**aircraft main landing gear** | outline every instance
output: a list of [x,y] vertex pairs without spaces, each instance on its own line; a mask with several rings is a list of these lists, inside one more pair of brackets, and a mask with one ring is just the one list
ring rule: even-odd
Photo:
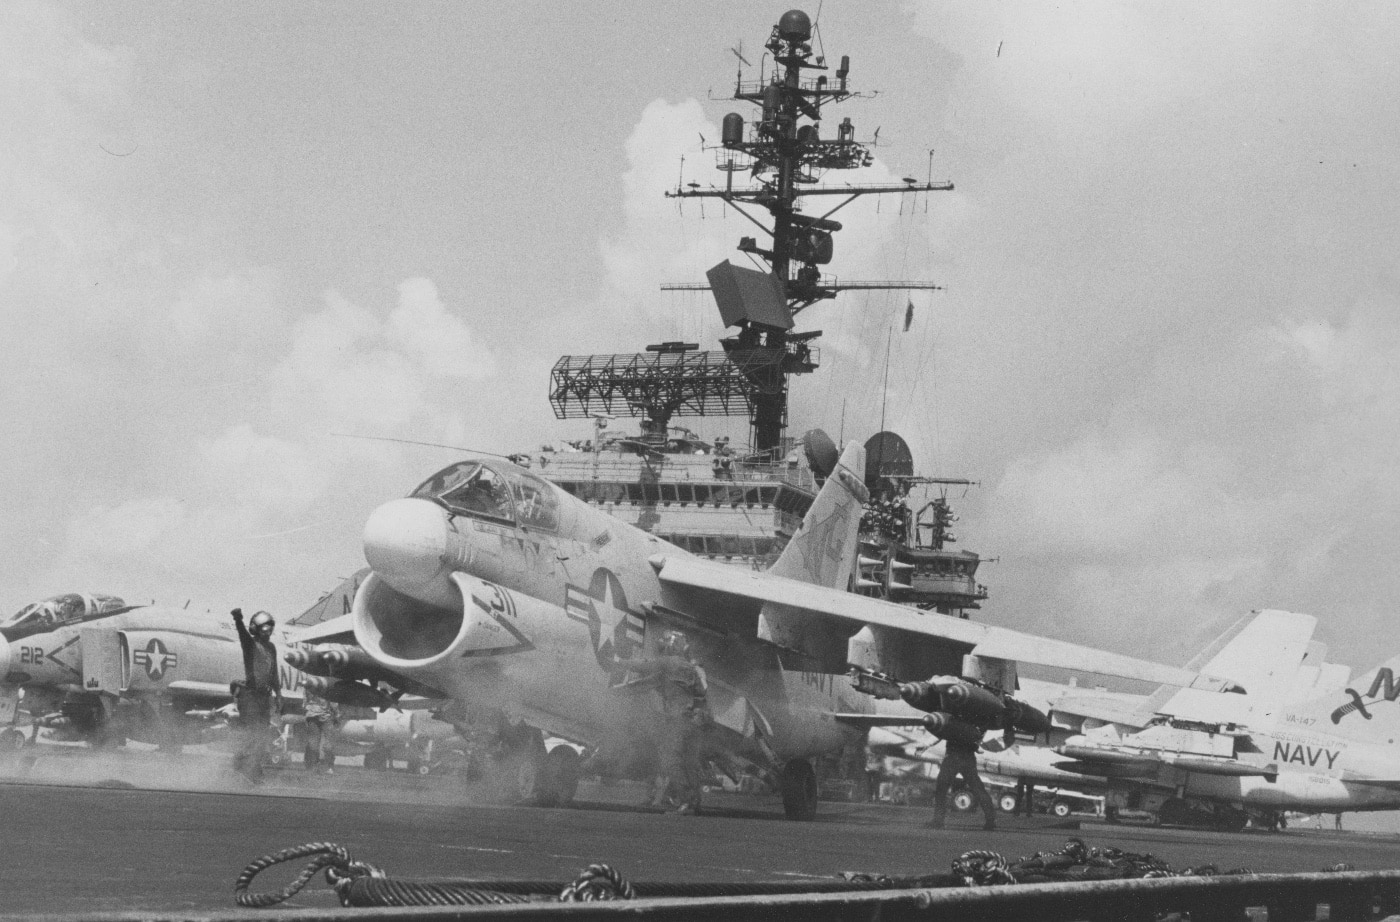
[[566,806],[573,801],[578,788],[581,760],[572,746],[561,743],[549,750],[545,758],[542,782],[536,800],[541,806]]
[[805,759],[792,759],[784,765],[780,777],[780,788],[785,814],[788,819],[800,821],[811,821],[815,819],[818,799],[818,786],[815,773],[809,760]]
[[364,757],[364,767],[369,770],[386,771],[390,768],[391,754],[387,747],[379,745],[368,751]]

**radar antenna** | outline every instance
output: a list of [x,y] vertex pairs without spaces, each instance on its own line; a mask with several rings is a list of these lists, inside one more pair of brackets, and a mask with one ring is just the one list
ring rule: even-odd
[[[721,144],[715,148],[718,169],[725,174],[723,188],[679,180],[668,198],[720,198],[768,235],[762,246],[756,237],[742,237],[737,248],[768,271],[734,265],[726,260],[708,270],[706,283],[664,284],[662,290],[711,291],[725,326],[738,328],[738,333],[720,341],[724,352],[699,352],[697,344],[670,342],[647,347],[647,353],[561,357],[551,373],[551,400],[557,418],[582,417],[601,411],[645,417],[642,440],[663,440],[672,416],[747,415],[754,452],[775,459],[784,453],[783,434],[787,424],[788,377],[816,370],[821,357],[813,342],[822,331],[795,332],[793,319],[806,308],[850,290],[941,290],[941,286],[925,281],[840,281],[821,272],[833,257],[833,235],[843,227],[832,215],[860,196],[948,191],[954,184],[905,178],[900,183],[819,185],[826,171],[855,169],[872,165],[875,140],[858,142],[850,117],[843,119],[832,137],[822,138],[823,107],[858,96],[848,83],[850,57],[842,56],[832,81],[823,57],[812,54],[813,22],[802,10],[788,10],[771,31],[762,61],[772,54],[775,65],[770,76],[762,62],[758,81],[745,83],[743,44],[728,49],[741,61],[733,97],[759,106],[760,116],[751,126],[732,111],[723,118]],[[802,199],[813,196],[840,196],[844,198],[819,216],[802,213]],[[749,185],[735,186],[735,173],[749,175]],[[754,216],[758,208],[768,212],[768,223]]]
[[[767,247],[753,237],[742,237],[738,250],[766,261],[770,271],[763,273],[722,262],[707,273],[709,284],[664,284],[663,290],[711,290],[725,324],[739,329],[738,335],[721,341],[726,353],[745,355],[746,373],[751,383],[753,442],[759,453],[778,450],[787,420],[787,376],[812,372],[818,365],[812,342],[821,332],[793,333],[793,318],[805,308],[849,290],[939,290],[942,286],[920,281],[841,281],[821,273],[833,256],[833,234],[843,227],[830,216],[855,199],[870,194],[905,194],[952,190],[953,183],[906,179],[900,184],[817,185],[825,171],[857,169],[873,164],[872,142],[858,141],[849,116],[838,125],[834,137],[821,137],[822,108],[857,95],[848,82],[851,61],[843,55],[832,80],[822,57],[812,58],[812,20],[802,10],[789,10],[774,27],[765,47],[777,64],[770,80],[744,83],[742,68],[733,95],[760,108],[759,120],[748,126],[738,112],[724,116],[716,167],[726,174],[723,188],[678,185],[668,198],[721,198],[768,234]],[[802,213],[803,197],[843,195],[844,199],[818,217]],[[736,188],[735,173],[748,172],[754,184]],[[771,217],[769,225],[753,217],[752,209],[765,209]],[[754,362],[757,353],[768,354],[770,361]],[[729,49],[742,59],[741,49]]]

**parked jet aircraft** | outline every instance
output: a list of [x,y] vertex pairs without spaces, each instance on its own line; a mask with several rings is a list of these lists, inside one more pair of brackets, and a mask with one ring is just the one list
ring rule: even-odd
[[[1022,736],[1008,746],[999,733],[989,734],[978,757],[979,772],[1055,787],[1069,787],[1098,792],[1109,788],[1109,779],[1061,767],[1066,759],[1051,747],[1086,731],[1106,730],[1121,736],[1141,730],[1167,717],[1217,723],[1244,723],[1250,715],[1340,689],[1349,673],[1345,666],[1324,663],[1326,648],[1312,640],[1318,619],[1309,615],[1277,610],[1260,610],[1241,618],[1187,665],[1214,674],[1228,674],[1246,683],[1249,694],[1224,696],[1164,685],[1149,696],[1024,679],[1016,697],[1051,715],[1051,732],[1035,740]],[[871,730],[870,745],[879,754],[916,761],[940,763],[943,746],[919,731],[886,727]],[[924,716],[910,711],[911,720]]]
[[[165,745],[199,743],[209,720],[184,718],[187,711],[210,709],[231,702],[229,682],[243,676],[242,656],[229,616],[148,605],[128,605],[115,597],[68,594],[31,604],[0,624],[0,717],[8,725],[3,739],[10,748],[24,744],[24,735],[15,724],[21,688],[36,734],[40,723],[100,745],[128,738]],[[286,691],[296,697],[303,675],[283,664],[281,679]],[[291,644],[290,632],[283,626],[278,633],[279,644]]]
[[1121,734],[1145,727],[1159,715],[1218,723],[1243,723],[1261,707],[1304,701],[1344,686],[1351,671],[1345,665],[1326,663],[1327,646],[1313,640],[1317,619],[1309,615],[1278,610],[1258,610],[1243,617],[1188,663],[1186,668],[1234,678],[1250,691],[1246,695],[1225,697],[1164,685],[1148,696],[1073,687],[1031,680],[1024,683],[1019,697],[1053,713],[1054,731],[1047,743],[1059,743],[1070,735],[1112,723]]
[[1328,692],[1306,703],[1259,708],[1244,725],[1164,718],[1142,730],[1122,737],[1107,727],[1068,740],[1055,750],[1065,757],[1057,768],[1108,777],[1108,804],[1119,807],[1155,810],[1163,822],[1185,822],[1205,814],[1227,828],[1243,826],[1249,816],[1279,811],[1332,812],[1400,809],[1400,685],[1394,680],[1400,661],[1398,656],[1341,690]]
[[[0,743],[16,749],[28,741],[17,725],[21,694],[37,735],[40,724],[99,745],[130,738],[168,746],[200,742],[216,708],[232,703],[230,682],[244,675],[241,651],[229,616],[149,605],[129,605],[116,597],[70,593],[31,604],[0,623],[0,727]],[[280,666],[284,696],[295,703],[307,676],[284,662]],[[278,629],[275,640],[283,650],[296,649],[296,627],[283,624]],[[359,699],[349,704],[391,704],[387,696],[374,697],[368,688],[358,688]],[[200,713],[184,719],[191,710]]]
[[351,615],[318,626],[324,640],[353,639],[379,666],[480,708],[496,708],[532,729],[521,743],[559,796],[567,797],[576,778],[571,754],[545,757],[540,731],[588,744],[628,729],[630,710],[612,683],[616,661],[649,648],[662,628],[686,631],[708,676],[714,724],[707,736],[710,750],[764,767],[777,776],[788,816],[812,818],[818,786],[809,758],[860,739],[867,727],[856,716],[874,716],[869,702],[842,679],[855,636],[866,660],[901,675],[963,674],[1014,690],[1017,660],[1109,675],[1217,689],[1230,686],[1224,679],[846,593],[854,569],[857,527],[866,496],[864,450],[856,443],[848,447],[781,556],[767,572],[747,572],[696,558],[587,504],[522,468],[497,459],[467,460],[440,471],[403,499],[385,503],[370,516],[363,541],[372,572],[357,591]]

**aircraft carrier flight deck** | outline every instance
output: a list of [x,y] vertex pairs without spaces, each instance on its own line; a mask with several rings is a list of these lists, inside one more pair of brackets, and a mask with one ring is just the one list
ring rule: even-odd
[[[816,823],[786,822],[777,795],[708,793],[703,816],[672,816],[635,807],[645,793],[639,785],[581,785],[578,802],[568,809],[487,804],[457,777],[371,771],[343,759],[333,776],[307,774],[297,765],[271,771],[262,786],[250,786],[229,768],[226,753],[191,751],[177,755],[136,750],[105,753],[43,745],[6,757],[0,765],[0,810],[10,830],[44,829],[8,850],[0,916],[124,911],[222,913],[233,911],[233,879],[248,862],[280,849],[313,841],[335,842],[394,876],[569,880],[589,863],[608,862],[634,880],[728,882],[801,879],[857,870],[911,876],[946,871],[953,859],[969,849],[991,849],[1010,857],[1059,848],[1070,835],[1128,851],[1153,853],[1177,867],[1206,862],[1264,872],[1319,871],[1344,861],[1360,871],[1393,867],[1400,842],[1391,837],[1310,830],[1231,833],[1105,824],[1091,817],[1003,819],[997,832],[982,832],[979,815],[953,816],[946,830],[925,830],[928,809],[880,804],[822,802]],[[318,881],[285,907],[331,909],[337,905],[333,893]]]

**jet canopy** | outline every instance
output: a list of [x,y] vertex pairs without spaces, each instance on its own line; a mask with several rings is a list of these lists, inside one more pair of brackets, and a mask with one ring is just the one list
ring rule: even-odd
[[547,482],[512,465],[468,461],[452,465],[431,477],[411,493],[410,497],[430,500],[444,506],[450,513],[522,525],[529,528],[552,531],[557,530],[559,522],[559,502],[554,490]]
[[115,611],[127,607],[122,599],[114,596],[98,594],[69,593],[48,598],[26,606],[0,623],[0,628],[10,628],[22,626],[51,627],[103,613]]

